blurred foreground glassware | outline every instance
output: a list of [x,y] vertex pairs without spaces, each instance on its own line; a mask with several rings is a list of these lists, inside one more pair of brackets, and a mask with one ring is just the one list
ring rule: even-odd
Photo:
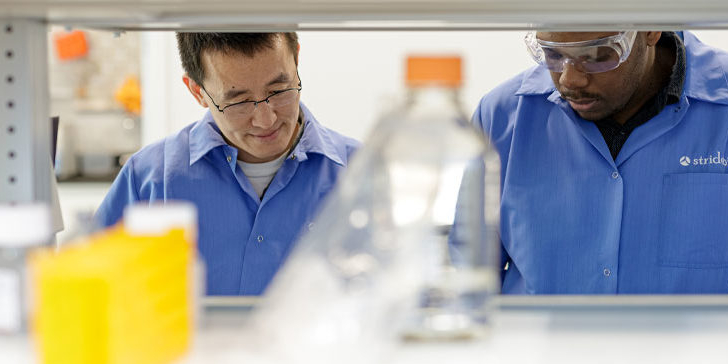
[[23,332],[27,329],[27,315],[29,300],[26,290],[28,277],[26,266],[26,261],[29,251],[36,247],[49,244],[52,235],[50,210],[48,206],[43,204],[23,204],[11,206],[2,204],[0,208],[0,334],[17,334]]
[[406,121],[402,129],[419,129],[424,133],[429,133],[435,146],[425,147],[413,145],[415,151],[425,150],[438,170],[438,182],[428,224],[435,227],[432,235],[422,242],[427,261],[425,265],[417,309],[410,313],[403,334],[404,339],[423,340],[451,340],[480,338],[486,335],[493,309],[491,297],[499,292],[499,257],[500,161],[498,155],[480,131],[475,130],[464,114],[459,98],[459,88],[462,83],[462,62],[459,56],[408,57],[407,64],[407,107],[400,112],[394,111],[389,119]]
[[250,330],[258,349],[275,356],[274,361],[302,363],[380,363],[384,354],[403,337],[422,339],[476,338],[487,325],[489,299],[498,289],[496,263],[498,259],[499,160],[497,155],[463,115],[457,100],[457,88],[460,84],[460,59],[456,57],[411,57],[408,61],[408,96],[404,105],[385,115],[365,144],[357,153],[315,222],[315,228],[304,236],[270,286],[259,309],[253,315]]

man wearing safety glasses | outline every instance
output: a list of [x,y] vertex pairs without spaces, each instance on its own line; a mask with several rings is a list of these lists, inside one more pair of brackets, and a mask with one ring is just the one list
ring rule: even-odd
[[501,235],[503,247],[503,293],[538,294],[728,293],[728,77],[728,54],[703,44],[692,33],[622,31],[585,33],[553,32],[532,32],[525,37],[527,49],[538,65],[505,82],[483,98],[472,119],[492,139],[502,159]]
[[300,101],[302,82],[298,72],[298,41],[296,33],[177,33],[180,56],[185,73],[183,81],[195,100],[208,111],[203,118],[161,141],[146,147],[131,157],[122,169],[96,215],[103,225],[112,225],[119,219],[125,206],[136,201],[188,200],[197,205],[199,217],[199,250],[206,263],[207,293],[213,295],[257,295],[262,293],[302,232],[310,228],[320,203],[334,185],[339,174],[343,171],[358,143],[322,126]]

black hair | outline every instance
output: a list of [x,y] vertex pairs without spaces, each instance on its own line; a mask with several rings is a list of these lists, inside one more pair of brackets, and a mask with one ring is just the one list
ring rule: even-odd
[[237,52],[247,56],[252,56],[266,48],[273,48],[278,37],[282,37],[294,57],[294,61],[298,64],[298,38],[296,32],[278,33],[194,33],[178,32],[176,35],[179,53],[183,69],[192,80],[201,85],[205,77],[205,71],[202,62],[202,54],[206,51]]

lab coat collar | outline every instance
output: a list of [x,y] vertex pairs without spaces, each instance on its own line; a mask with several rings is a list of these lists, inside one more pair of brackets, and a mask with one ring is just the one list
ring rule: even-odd
[[228,145],[223,138],[221,133],[209,111],[207,111],[201,120],[195,123],[195,124],[190,131],[189,136],[190,165],[194,164],[212,150],[220,146]]
[[303,113],[304,127],[304,131],[300,141],[291,154],[295,156],[300,161],[304,161],[308,159],[308,153],[313,153],[320,154],[340,165],[345,165],[343,161],[347,153],[343,145],[336,145],[333,141],[330,131],[321,125],[302,102],[300,106]]
[[538,65],[526,70],[523,74],[523,79],[520,87],[516,92],[516,96],[550,94],[556,91],[556,88],[548,70],[544,65]]
[[716,50],[702,43],[693,33],[681,31],[686,48],[686,78],[683,93],[686,97],[704,101],[728,105],[728,83],[723,64],[728,64],[728,54],[722,53],[716,53]]

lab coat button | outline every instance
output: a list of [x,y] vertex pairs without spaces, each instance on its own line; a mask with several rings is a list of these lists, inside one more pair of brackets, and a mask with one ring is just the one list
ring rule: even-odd
[[230,162],[231,162],[232,159],[231,156],[228,155],[227,157],[227,161]]
[[608,277],[612,274],[611,273],[610,269],[606,268],[603,271],[604,276]]
[[257,240],[259,242],[263,242],[264,239],[262,235],[258,235]]
[[612,176],[613,179],[615,179],[619,178],[619,173],[616,171],[614,171],[611,176]]

